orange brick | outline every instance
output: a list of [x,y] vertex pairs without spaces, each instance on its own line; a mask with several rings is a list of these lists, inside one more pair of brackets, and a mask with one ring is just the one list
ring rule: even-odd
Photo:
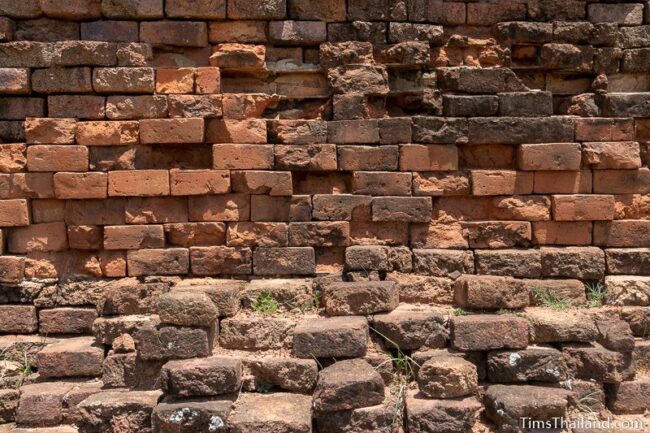
[[54,187],[56,197],[62,199],[80,199],[103,198],[107,197],[107,179],[108,177],[106,173],[91,172],[85,173],[70,173],[60,172],[54,174]]
[[81,122],[77,124],[76,136],[77,144],[90,146],[105,145],[133,145],[139,143],[138,128],[138,121],[93,121],[91,122]]
[[400,146],[399,165],[401,171],[453,171],[458,169],[458,151],[456,146],[452,145],[430,145],[408,144]]
[[20,283],[24,279],[25,273],[25,257],[13,256],[0,256],[0,282],[5,283]]
[[185,247],[196,246],[224,245],[226,241],[226,224],[219,222],[197,222],[195,223],[183,223],[165,224],[164,228],[169,244],[172,245]]
[[627,141],[625,142],[585,142],[583,145],[583,158],[586,164],[590,165],[593,169],[635,169],[641,167],[640,146],[638,142]]
[[101,250],[98,255],[100,262],[100,267],[102,272],[105,277],[122,277],[126,276],[126,267],[127,263],[126,254],[124,251]]
[[584,118],[582,119],[576,119],[575,128],[575,139],[579,141],[599,141],[622,140],[630,140],[634,138],[634,125],[640,120],[626,119],[592,118]]
[[592,174],[590,170],[583,170],[579,171],[538,171],[534,172],[534,192],[545,194],[551,193],[560,194],[579,194],[590,193],[592,190]]
[[33,222],[38,223],[61,221],[64,221],[65,211],[65,200],[45,199],[36,199],[31,201],[32,215]]
[[10,174],[0,174],[0,199],[27,198],[50,198],[54,197],[53,177],[52,173],[14,173]]
[[559,170],[574,171],[580,169],[581,159],[581,148],[579,143],[547,143],[545,144],[523,144],[519,147],[517,155],[518,167],[523,170],[547,170],[552,171]]
[[170,170],[170,175],[171,195],[179,195],[183,196],[188,195],[219,194],[230,192],[230,171],[226,170],[176,170]]
[[273,145],[247,144],[213,144],[213,168],[218,169],[273,169],[274,163],[274,152]]
[[614,217],[615,203],[614,196],[610,195],[554,195],[552,198],[553,216],[556,221],[581,221],[612,220]]
[[593,174],[593,192],[604,194],[650,194],[650,168],[643,167],[637,170],[595,170]]
[[146,248],[160,248],[164,247],[165,239],[163,225],[128,225],[124,226],[104,226],[104,248],[108,250],[130,250]]
[[102,248],[102,228],[98,226],[68,226],[67,229],[68,241],[70,249],[93,250],[97,250]]
[[25,144],[0,144],[0,172],[5,173],[24,171],[26,164],[26,148]]
[[188,249],[182,248],[170,248],[168,249],[148,249],[132,250],[127,252],[127,264],[129,276],[164,275],[176,275],[187,274],[189,271],[189,253]]
[[193,93],[194,89],[194,68],[158,68],[156,71],[156,92],[160,94],[185,94]]
[[25,121],[25,138],[27,143],[62,144],[69,144],[74,143],[76,124],[76,120],[72,119],[62,118],[58,119],[54,118],[47,119],[41,118],[27,118]]
[[119,170],[117,171],[112,171],[108,173],[108,192],[109,196],[156,196],[169,195],[170,191],[169,180],[169,172],[166,170]]
[[471,175],[472,193],[477,196],[496,195],[530,194],[533,190],[533,186],[534,178],[533,173],[518,171],[496,170],[472,170]]
[[608,222],[598,222],[594,223],[594,244],[612,247],[628,247],[641,248],[650,247],[650,220],[616,220]]
[[27,226],[29,223],[29,212],[27,200],[23,199],[15,199],[13,200],[0,200],[0,227],[4,227]]
[[51,223],[35,224],[25,227],[13,228],[9,233],[8,240],[8,251],[13,253],[44,252],[62,251],[68,248],[66,224],[60,222],[55,222]]
[[227,194],[215,196],[189,196],[189,219],[192,221],[246,221],[250,219],[250,195],[244,194]]
[[220,69],[216,67],[200,67],[195,69],[195,93],[200,94],[211,94],[220,93],[221,89],[221,80]]
[[534,240],[536,244],[543,245],[590,245],[592,240],[592,222],[568,222],[546,221],[532,222]]
[[140,120],[140,139],[143,144],[154,144],[159,143],[164,144],[199,143],[203,142],[204,134],[204,120],[201,118],[176,118],[174,119],[148,119]]
[[261,143],[263,144],[267,142],[267,128],[266,121],[262,119],[234,120],[236,119],[208,119],[206,127],[206,141],[209,143]]
[[27,147],[27,166],[29,171],[42,172],[67,171],[87,171],[89,158],[88,148],[84,146],[68,145],[33,145]]
[[292,172],[276,171],[231,171],[232,181],[232,191],[251,194],[267,194],[271,196],[289,196],[293,194],[292,177]]

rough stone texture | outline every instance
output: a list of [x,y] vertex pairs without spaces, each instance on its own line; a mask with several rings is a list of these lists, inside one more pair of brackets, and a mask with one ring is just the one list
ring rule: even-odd
[[337,362],[321,371],[314,393],[314,407],[317,411],[328,412],[346,410],[377,405],[384,401],[384,383],[380,374],[366,361],[357,359]]
[[[0,0],[0,424],[19,418],[17,428],[91,432],[179,433],[183,431],[394,433],[396,425],[408,432],[448,432],[508,429],[517,414],[526,412],[530,401],[518,385],[546,383],[552,390],[571,379],[573,407],[593,393],[596,413],[637,414],[647,392],[650,289],[650,10],[646,1],[529,0],[525,1],[365,0]],[[419,395],[391,396],[372,406],[311,414],[310,405],[319,372],[354,358],[370,364],[388,385],[404,367],[400,350],[417,360],[423,377],[436,357],[451,356],[448,376],[428,375]],[[473,427],[482,397],[427,398],[423,396],[474,392],[470,362],[480,382],[516,384],[512,402],[507,391],[495,396],[510,408]],[[178,383],[168,380],[162,408],[139,392],[163,388],[162,368],[172,360]],[[238,360],[237,378],[220,384],[222,366],[208,365],[214,357]],[[121,389],[98,399],[90,412],[80,403],[103,389]],[[209,401],[187,397],[214,392],[216,386],[229,393]],[[541,399],[539,416],[556,412],[555,400]],[[16,413],[16,388],[24,387]]]
[[516,429],[520,424],[522,418],[527,417],[534,420],[550,420],[555,417],[564,416],[567,408],[567,399],[569,394],[566,390],[527,385],[493,385],[487,388],[486,399],[487,416],[500,426],[511,429]]
[[232,393],[238,391],[241,385],[242,365],[240,360],[232,358],[220,357],[209,357],[207,358],[196,358],[191,360],[171,361],[164,365],[161,372],[163,390],[166,394],[184,397],[198,397]]
[[419,388],[422,393],[428,397],[433,398],[454,398],[466,396],[474,393],[478,385],[478,380],[477,371],[475,365],[459,357],[453,356],[434,356],[425,362],[418,368],[417,379]]

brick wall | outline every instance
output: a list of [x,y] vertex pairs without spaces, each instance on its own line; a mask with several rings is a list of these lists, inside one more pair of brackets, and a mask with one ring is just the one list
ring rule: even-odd
[[[80,274],[101,277],[156,275],[306,275],[343,269],[411,272],[438,275],[428,259],[433,249],[446,256],[470,255],[478,273],[513,273],[503,262],[515,261],[526,268],[520,276],[602,279],[606,273],[648,273],[648,250],[609,250],[650,246],[650,173],[647,162],[650,117],[650,36],[642,3],[592,4],[582,2],[480,3],[387,0],[383,1],[248,1],[147,1],[17,2],[0,1],[0,120],[0,223],[4,245],[1,278],[6,282]],[[355,263],[359,250],[380,251],[400,257],[395,263]],[[577,266],[548,266],[565,254],[578,264],[599,263],[587,277]],[[605,266],[613,254],[626,257],[624,265]],[[511,248],[526,248],[519,256]]]

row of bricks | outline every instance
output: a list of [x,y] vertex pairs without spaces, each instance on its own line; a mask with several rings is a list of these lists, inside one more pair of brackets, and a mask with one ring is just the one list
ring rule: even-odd
[[[630,256],[644,260],[644,252],[640,250],[605,250],[595,247],[542,247],[538,249],[518,250],[460,250],[392,248],[371,246],[355,246],[344,248],[284,247],[260,247],[253,249],[246,247],[208,246],[202,247],[133,250],[125,251],[102,251],[98,253],[78,251],[45,253],[36,253],[26,256],[0,256],[0,264],[7,265],[0,269],[0,280],[8,282],[20,275],[45,275],[46,269],[34,269],[35,265],[39,263],[56,267],[61,259],[67,257],[96,257],[111,263],[107,276],[118,277],[127,275],[132,276],[191,274],[199,276],[218,275],[312,275],[318,272],[327,272],[327,266],[337,262],[340,271],[344,267],[353,270],[381,270],[393,272],[410,272],[437,277],[447,277],[453,273],[472,273],[502,275],[497,264],[501,261],[511,266],[516,262],[521,262],[521,266],[514,266],[519,272],[536,277],[573,278],[591,280],[601,279],[606,275],[610,259],[614,261],[613,266],[617,267],[616,256],[630,251]],[[474,256],[483,253],[493,264],[494,268],[475,269]],[[648,269],[632,266],[629,270],[646,274]],[[541,273],[535,262],[541,262]],[[588,263],[581,268],[577,263]]]
[[[326,34],[329,42],[338,42],[346,28],[339,24],[332,24],[328,28],[324,22],[301,21],[212,21],[207,24],[207,29],[200,23],[181,23],[175,22],[155,23],[143,23],[140,27],[136,21],[122,21],[106,20],[78,23],[55,21],[45,19],[37,22],[47,23],[70,41],[78,40],[105,42],[159,44],[161,38],[151,31],[160,26],[186,28],[196,33],[194,39],[181,38],[178,31],[168,33],[179,37],[176,41],[167,37],[165,43],[180,46],[191,44],[203,45],[233,42],[242,43],[304,45],[313,44],[315,39],[321,39]],[[601,46],[620,46],[624,48],[637,48],[647,46],[638,38],[645,30],[644,26],[618,27],[617,23],[607,22],[592,23],[583,21],[556,21],[545,23],[538,22],[515,21],[499,23],[496,28],[499,41],[514,45],[531,45],[555,42],[577,44],[591,44]],[[386,24],[378,23],[368,23],[370,38],[375,44],[396,43],[416,40],[429,42],[438,45],[445,41],[444,27],[440,26],[416,23],[391,22]],[[36,21],[19,21],[15,40],[30,40],[29,28]],[[0,36],[0,42],[12,40],[13,23],[0,21],[0,27],[5,27],[4,38]],[[453,9],[447,5],[445,10]]]
[[[106,172],[87,172],[87,153],[85,159],[56,168],[81,171],[76,172],[0,174],[0,199],[27,198],[87,199],[113,197],[191,196],[229,193],[266,194],[274,196],[336,192],[378,196],[485,196],[545,194],[650,194],[650,170],[644,167],[638,170],[552,171],[476,170],[441,172],[418,172],[360,171],[302,176],[303,172],[252,170],[117,170]],[[67,146],[56,153],[40,153],[38,158],[80,156],[66,151],[76,149]],[[316,186],[320,183],[315,191],[309,191],[310,186]]]
[[[375,244],[408,245],[415,248],[428,247],[470,248],[521,247],[536,245],[580,245],[637,246],[650,244],[650,223],[646,220],[618,220],[613,223],[592,222],[499,222],[495,221],[465,222],[451,228],[450,233],[458,234],[461,241],[446,245],[429,243],[427,227],[415,224],[409,228],[407,223],[387,224],[373,221],[265,223],[252,222],[224,223],[213,222],[110,226],[67,226],[62,222],[44,223],[6,230],[6,234],[0,234],[7,239],[7,252],[17,254],[62,251],[69,249],[90,250],[133,250],[147,248],[162,248],[166,246],[180,246],[184,247],[226,245],[232,247],[276,247],[291,246],[340,247],[359,245]],[[503,238],[496,241],[488,238],[490,231],[493,236],[496,232]],[[612,234],[619,236],[613,239]]]
[[[37,223],[63,221],[70,225],[113,225],[159,223],[182,223],[190,221],[222,222],[227,221],[283,222],[290,221],[346,221],[371,222],[371,205],[374,197],[343,194],[327,194],[283,196],[225,194],[208,196],[178,197],[115,198],[92,200],[30,199],[32,222]],[[430,224],[435,228],[446,221],[450,227],[457,221],[503,220],[508,221],[551,221],[553,202],[549,196],[522,196],[472,197],[442,197],[434,200]],[[649,195],[635,195],[597,196],[580,195],[576,196],[556,196],[569,216],[572,201],[579,202],[578,209],[586,210],[589,203],[602,203],[608,208],[600,214],[610,218],[611,203],[610,196],[614,201],[613,219],[618,220],[646,219]],[[7,208],[16,207],[22,216],[24,199],[0,201]],[[407,222],[395,221],[400,230],[408,226]],[[568,223],[558,223],[559,226],[571,227]],[[599,211],[589,211],[594,215]]]
[[638,25],[644,22],[644,3],[587,4],[583,0],[559,9],[550,5],[528,5],[524,3],[512,2],[492,4],[456,2],[443,2],[439,0],[324,0],[317,3],[307,0],[264,0],[262,4],[257,0],[166,0],[163,5],[163,0],[90,0],[82,2],[58,2],[54,0],[26,0],[17,5],[11,0],[4,0],[0,5],[0,14],[15,18],[36,18],[42,15],[54,18],[74,20],[90,20],[102,18],[149,20],[163,18],[226,19],[274,20],[288,18],[306,20],[343,21],[347,20],[386,21],[428,21],[444,24],[490,25],[502,21],[524,20],[528,17],[538,20],[550,15],[564,16],[572,20],[587,19],[592,22],[614,22],[625,25]]
[[[355,171],[359,170],[376,171],[456,171],[461,167],[458,147],[454,145],[429,145],[411,144],[380,146],[365,146],[324,144],[302,145],[284,145],[232,144],[213,144],[212,149],[212,169],[265,170],[271,169],[305,171]],[[590,168],[594,170],[634,170],[642,167],[641,147],[638,142],[586,142],[582,144],[574,143],[524,144],[518,147],[516,155],[517,168],[525,172],[540,171],[577,171]],[[0,145],[0,172],[30,171],[34,172],[87,171],[91,160],[88,146],[94,146],[96,142],[78,137],[77,141],[85,145],[36,145],[10,144]],[[532,191],[532,173],[521,173],[522,189]],[[122,133],[123,142],[131,140]],[[644,143],[643,149],[645,154],[647,147]],[[113,154],[119,154],[123,148]],[[123,143],[129,145],[138,143]]]
[[[173,144],[210,142],[215,143],[266,143],[269,139],[286,144],[389,144],[412,143],[451,144],[519,144],[570,143],[574,141],[597,141],[650,140],[650,119],[579,119],[561,116],[545,117],[489,117],[481,118],[423,117],[417,116],[411,119],[404,118],[328,121],[292,120],[282,121],[190,118],[158,119],[145,119],[137,121],[104,121],[78,122],[73,119],[47,118],[27,118],[24,123],[25,141],[29,144],[71,144],[92,145]],[[560,145],[557,149],[565,150],[570,147]]]
[[[452,216],[456,220],[481,220],[488,219],[534,221],[606,221],[621,217],[638,217],[634,214],[644,206],[644,196],[639,196],[637,204],[626,195],[618,203],[613,195],[568,195],[540,196],[452,197],[436,199],[434,207],[431,197],[377,197],[333,194],[314,196],[313,214],[315,219],[328,220],[348,220],[355,219],[363,221],[426,222],[437,219],[441,216]],[[171,215],[170,221],[212,221],[278,221],[278,216],[283,216],[289,208],[288,221],[309,221],[312,215],[309,196],[284,197],[280,200],[271,200],[275,197],[240,194],[225,194],[193,197],[168,203],[175,206],[161,215]],[[0,200],[0,227],[24,226],[29,224],[29,208],[27,199]],[[137,220],[137,215],[148,206],[162,205],[166,201],[150,202],[140,200],[130,202],[135,214],[131,218]],[[112,214],[95,217],[97,221],[119,221],[113,224],[121,224],[125,219],[118,207]],[[88,212],[92,215],[94,201],[75,201],[83,210],[84,203],[89,203]],[[274,211],[266,208],[275,202],[279,205],[285,204]],[[467,213],[460,212],[462,206],[469,206]],[[183,206],[188,203],[189,213]],[[157,218],[152,214],[151,221]],[[111,224],[99,222],[95,224]]]

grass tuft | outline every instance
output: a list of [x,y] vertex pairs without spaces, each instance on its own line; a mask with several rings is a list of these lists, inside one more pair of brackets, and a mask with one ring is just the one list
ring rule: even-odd
[[594,308],[602,306],[605,302],[607,297],[607,293],[606,288],[601,282],[597,282],[593,283],[586,283],[587,293],[587,303],[588,307]]
[[543,306],[557,310],[563,310],[569,308],[571,305],[571,301],[567,299],[560,299],[553,293],[547,290],[545,290],[539,287],[532,288],[532,292],[538,302]]
[[259,294],[256,300],[251,304],[251,308],[255,311],[262,314],[273,314],[278,310],[279,306],[278,302],[275,299],[270,293],[265,292]]

